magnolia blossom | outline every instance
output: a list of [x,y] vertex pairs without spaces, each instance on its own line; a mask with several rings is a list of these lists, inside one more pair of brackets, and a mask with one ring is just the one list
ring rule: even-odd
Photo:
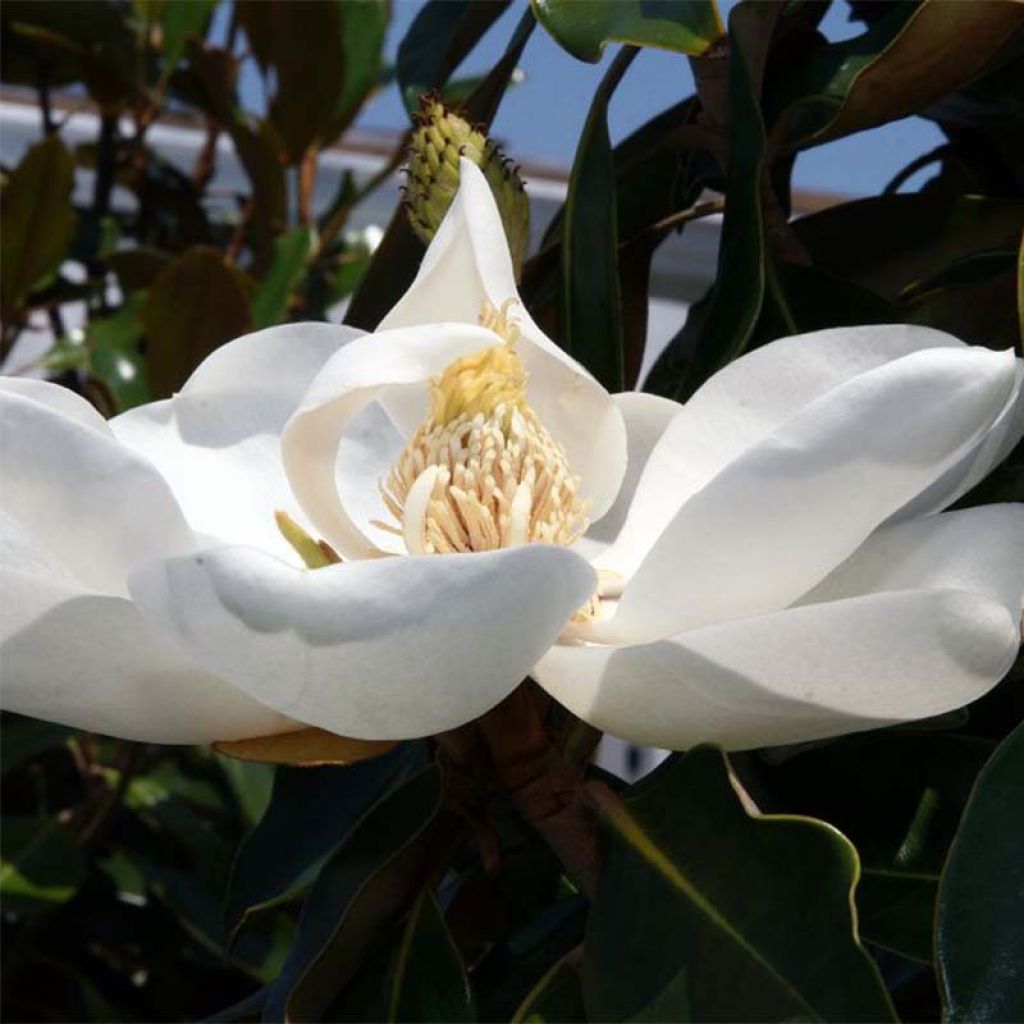
[[900,325],[834,329],[780,340],[748,354],[717,374],[685,405],[639,393],[611,395],[542,332],[519,302],[500,218],[479,170],[464,161],[459,192],[409,290],[373,334],[327,324],[292,324],[248,335],[214,352],[177,395],[105,421],[83,400],[51,383],[7,378],[2,388],[3,489],[3,707],[112,735],[174,744],[284,734],[311,725],[348,737],[395,740],[451,729],[486,712],[529,675],[583,720],[630,740],[680,749],[705,740],[737,748],[812,739],[941,713],[980,697],[1004,675],[1018,651],[1024,582],[1024,505],[942,512],[1005,456],[1024,430],[1021,363],[1010,353],[973,348],[935,330]]

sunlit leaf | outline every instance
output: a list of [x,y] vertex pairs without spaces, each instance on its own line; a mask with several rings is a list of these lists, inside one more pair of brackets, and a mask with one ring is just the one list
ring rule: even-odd
[[255,329],[272,326],[285,320],[289,301],[295,289],[301,280],[314,244],[314,233],[308,228],[299,226],[279,237],[274,243],[272,259],[269,269],[253,295],[252,304],[252,324]]
[[564,49],[581,60],[592,62],[600,60],[605,44],[609,42],[625,43],[637,46],[650,46],[689,55],[701,54],[724,33],[715,0],[659,0],[655,4],[645,0],[531,0],[537,19]]
[[723,754],[702,747],[686,755],[674,755],[618,803],[613,798],[601,801],[602,815],[610,833],[607,853],[587,931],[583,986],[590,1019],[622,1020],[642,1011],[685,969],[688,999],[694,1019],[892,1020],[893,1012],[874,965],[858,942],[851,900],[859,869],[855,848],[835,829],[810,818],[749,816],[730,784]]

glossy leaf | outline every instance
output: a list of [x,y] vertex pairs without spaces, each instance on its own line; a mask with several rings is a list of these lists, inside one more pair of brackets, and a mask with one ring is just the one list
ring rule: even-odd
[[947,1017],[950,1021],[991,1022],[1024,1019],[1024,961],[1018,954],[1024,946],[1024,830],[1020,814],[1024,803],[1024,724],[1008,736],[981,773],[950,852],[940,889],[937,928],[937,962]]
[[593,63],[599,61],[606,43],[616,42],[639,46],[649,46],[689,55],[700,55],[724,33],[715,0],[662,0],[658,4],[642,0],[530,0],[537,19],[560,45],[576,58]]
[[399,46],[396,62],[396,74],[401,97],[411,112],[415,111],[420,95],[433,89],[440,89],[482,36],[508,7],[508,0],[489,2],[482,0],[428,0],[419,11]]
[[851,900],[859,869],[855,848],[837,831],[821,822],[799,817],[750,817],[731,786],[725,756],[709,747],[674,756],[629,792],[622,803],[607,797],[600,804],[609,835],[605,863],[587,930],[584,987],[589,1018],[621,1021],[645,1009],[685,969],[689,1005],[696,1020],[891,1020],[892,1010],[873,963],[858,942]]
[[346,129],[376,85],[380,70],[385,35],[388,25],[390,4],[385,0],[360,0],[362,1],[341,3],[344,79],[340,95],[337,100],[334,118],[328,131],[326,141],[331,142]]
[[12,715],[4,716],[2,733],[4,741],[0,745],[0,773],[5,774],[30,758],[64,746],[69,737],[75,732],[67,727],[28,717]]
[[285,320],[291,296],[301,280],[312,251],[314,240],[313,231],[300,225],[278,238],[274,243],[270,267],[254,293],[252,301],[252,322],[255,329],[276,325]]
[[152,247],[140,246],[133,248],[114,251],[106,254],[104,260],[117,276],[120,287],[127,294],[147,287],[174,260],[172,255]]
[[800,69],[811,79],[803,83],[804,95],[791,103],[783,113],[772,137],[806,146],[859,131],[918,112],[965,85],[981,73],[1010,38],[1024,26],[1024,10],[1018,5],[983,0],[973,3],[948,3],[941,0],[925,0],[916,6],[896,5],[863,36],[828,46]]
[[212,248],[195,247],[184,254],[158,276],[150,287],[140,314],[147,336],[147,364],[153,397],[164,397],[179,389],[193,369],[220,344],[247,333],[251,324],[248,299],[240,273],[224,261],[220,253]]
[[975,196],[951,196],[927,192],[867,198],[844,203],[794,221],[793,230],[815,265],[841,278],[871,290],[886,299],[895,300],[908,285],[938,273],[958,261],[981,251],[1017,247],[1024,216],[1024,202],[1018,199],[992,199]]
[[992,742],[969,736],[938,733],[885,731],[844,739],[795,754],[774,765],[752,755],[738,758],[738,770],[760,808],[771,812],[811,815],[835,826],[855,843],[864,871],[856,893],[860,932],[867,941],[926,963],[932,960],[934,916],[939,876],[974,781],[993,749]]
[[565,206],[562,242],[562,296],[560,344],[589,370],[609,391],[618,392],[624,388],[622,303],[618,263],[617,215],[615,208],[615,172],[606,114],[612,94],[638,51],[631,48],[621,52],[596,90],[576,153]]
[[458,820],[443,806],[440,773],[432,764],[379,802],[362,818],[325,865],[311,891],[300,917],[296,942],[281,974],[272,986],[264,1016],[268,1019],[316,1020],[359,969],[377,941],[383,938],[407,909],[411,901],[443,865],[459,836]]
[[31,147],[11,174],[0,196],[0,217],[4,225],[0,239],[0,260],[4,268],[0,280],[0,315],[6,323],[23,303],[31,290],[47,275],[55,271],[68,252],[75,226],[75,212],[70,202],[75,163],[58,135],[52,135]]
[[270,801],[260,821],[241,844],[232,867],[225,904],[225,933],[231,935],[241,926],[247,916],[267,904],[295,894],[311,883],[320,865],[358,820],[420,755],[416,745],[405,745],[382,757],[349,767],[276,768]]
[[765,294],[765,231],[761,200],[766,139],[759,102],[761,78],[772,28],[781,11],[777,5],[742,3],[730,14],[729,34],[732,57],[729,62],[730,149],[727,176],[727,203],[722,225],[717,276],[710,303],[700,323],[688,321],[681,336],[671,342],[647,386],[679,401],[689,397],[709,376],[744,352],[755,328]]
[[454,1022],[474,1020],[473,999],[464,965],[433,894],[428,890],[423,892],[413,907],[401,938],[390,987],[388,1020],[413,1024],[439,1021]]

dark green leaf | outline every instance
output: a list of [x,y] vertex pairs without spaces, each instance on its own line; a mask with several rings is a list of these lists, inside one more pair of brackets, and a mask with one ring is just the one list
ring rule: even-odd
[[937,927],[937,960],[947,1016],[950,1021],[992,1022],[1024,1019],[1024,961],[1019,954],[1024,947],[1024,829],[1020,815],[1024,802],[1024,725],[1019,725],[999,748],[980,775],[950,852],[940,888]]
[[75,213],[71,203],[74,166],[72,157],[58,136],[52,135],[31,147],[10,176],[0,196],[0,217],[4,225],[0,239],[0,261],[4,269],[0,279],[0,316],[6,323],[42,278],[56,270],[67,253],[75,228]]
[[128,297],[119,310],[109,316],[92,320],[86,329],[90,372],[104,384],[113,398],[119,412],[150,401],[145,361],[142,356],[139,345],[143,332],[143,326],[140,317],[144,296],[141,292]]
[[621,804],[609,797],[601,802],[609,836],[607,855],[587,930],[584,986],[589,1017],[600,1020],[621,1020],[643,1011],[685,968],[689,1003],[696,1020],[891,1020],[892,1009],[872,961],[858,943],[851,896],[859,870],[855,849],[839,832],[818,821],[793,817],[751,817],[744,811],[731,785],[724,755],[708,747],[684,755],[674,755],[632,791]]
[[856,892],[861,935],[868,941],[923,962],[931,962],[935,900],[940,872],[976,776],[994,748],[990,741],[960,735],[887,731],[850,737],[796,754],[773,766],[760,757],[737,757],[738,769],[760,808],[776,813],[798,813],[822,819],[837,827],[855,843],[863,863],[863,876]]
[[712,374],[744,352],[752,336],[764,298],[765,280],[765,230],[761,204],[765,135],[759,102],[760,86],[768,41],[781,8],[756,2],[739,4],[730,15],[729,35],[732,58],[729,62],[730,150],[727,177],[727,202],[723,220],[716,283],[708,306],[700,322],[687,323],[681,336],[673,340],[649,379],[648,388],[680,400],[688,397]]
[[250,326],[249,301],[239,272],[225,262],[221,254],[212,248],[196,247],[188,251],[160,274],[150,287],[140,315],[146,331],[148,375],[153,397],[164,397],[179,389],[189,375],[202,360],[221,344],[247,332]]
[[391,929],[421,889],[444,864],[459,837],[458,819],[443,805],[440,772],[432,764],[402,786],[389,794],[365,815],[325,865],[307,899],[299,923],[297,939],[283,971],[271,988],[264,1019],[316,1020],[358,970],[374,947]]
[[271,264],[265,276],[258,286],[252,300],[252,323],[255,330],[275,325],[285,320],[290,298],[301,280],[312,250],[313,234],[308,227],[299,226],[279,237],[274,243]]
[[417,901],[406,924],[399,947],[392,980],[389,1001],[389,1020],[399,1022],[474,1021],[473,999],[463,962],[455,946],[433,894],[426,889]]
[[104,257],[107,264],[116,275],[122,291],[127,294],[147,287],[173,260],[173,255],[148,246],[138,247],[110,252]]
[[347,128],[378,81],[385,35],[389,18],[389,5],[387,0],[361,0],[341,3],[342,31],[342,45],[344,57],[344,82],[336,108],[334,120],[328,132],[327,141],[332,141]]
[[815,265],[843,279],[867,288],[892,302],[907,285],[939,273],[957,261],[982,251],[1017,247],[1024,218],[1024,202],[1017,199],[990,199],[968,196],[951,197],[931,192],[874,197],[841,204],[794,221],[794,231]]
[[629,1018],[630,1024],[645,1024],[649,1022],[656,1024],[663,1021],[681,1022],[693,1020],[690,1010],[687,976],[689,971],[683,967],[654,998],[640,1011]]
[[570,1024],[586,1021],[581,978],[579,968],[566,960],[560,960],[534,987],[512,1018],[512,1024]]
[[790,100],[772,133],[773,138],[805,146],[834,138],[913,114],[965,85],[982,72],[1004,45],[1024,24],[1024,10],[1018,5],[983,0],[968,4],[925,0],[917,5],[892,5],[888,14],[862,36],[825,47],[811,59],[795,65],[801,84],[790,83]]
[[5,773],[32,757],[63,746],[74,732],[71,728],[32,718],[10,714],[4,717],[2,733],[3,741],[0,745],[0,772]]
[[5,911],[31,912],[70,900],[84,880],[87,869],[85,859],[69,828],[56,818],[34,818],[5,816],[0,840],[2,844],[2,862],[0,866],[0,890]]
[[337,112],[345,85],[345,57],[342,42],[342,4],[336,0],[295,5],[284,0],[238,0],[235,11],[266,78],[272,71],[275,87],[270,101],[269,119],[284,146],[287,162],[298,163],[309,146],[328,141],[329,128]]
[[225,932],[229,936],[239,928],[247,914],[263,905],[294,893],[311,884],[322,862],[372,804],[422,756],[416,744],[402,746],[378,758],[347,767],[276,767],[269,805],[261,819],[240,846],[233,865],[225,905]]
[[161,77],[165,79],[169,77],[184,54],[187,39],[201,39],[205,34],[210,16],[215,6],[216,0],[163,0],[157,7],[157,17],[161,28],[163,49],[163,67]]
[[579,361],[611,392],[622,391],[624,386],[622,305],[619,276],[615,176],[607,119],[608,102],[626,70],[638,51],[628,47],[619,54],[595,93],[574,160],[565,207],[562,243],[562,298],[560,336],[562,346]]
[[530,0],[537,19],[561,46],[576,58],[593,63],[600,60],[605,44],[611,42],[654,47],[690,55],[701,54],[724,33],[715,0],[601,0]]
[[428,0],[420,10],[399,46],[396,65],[396,74],[401,95],[411,112],[416,109],[421,94],[444,85],[458,65],[492,24],[503,14],[508,5],[508,0],[489,2],[478,0]]

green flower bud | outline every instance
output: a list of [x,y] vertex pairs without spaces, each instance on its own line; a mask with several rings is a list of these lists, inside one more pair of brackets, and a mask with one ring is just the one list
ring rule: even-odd
[[480,167],[490,186],[502,218],[516,276],[518,280],[529,242],[529,201],[517,169],[487,137],[481,128],[475,127],[445,107],[435,95],[424,95],[416,116],[417,126],[409,149],[405,203],[413,230],[428,245],[449,207],[459,185],[459,157],[465,157]]

